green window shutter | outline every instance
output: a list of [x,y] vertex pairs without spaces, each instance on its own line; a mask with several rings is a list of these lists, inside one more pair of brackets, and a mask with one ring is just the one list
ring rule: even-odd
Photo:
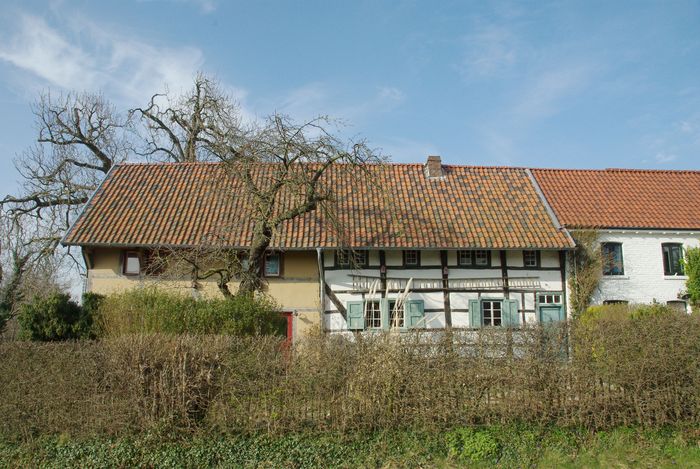
[[503,299],[503,305],[502,309],[503,317],[502,321],[504,326],[509,327],[518,327],[520,323],[518,308],[519,304],[517,300],[513,299]]
[[364,304],[361,300],[357,302],[347,302],[347,326],[349,330],[364,330],[365,323],[364,314]]
[[424,310],[424,300],[408,300],[406,303],[405,312],[406,316],[405,320],[405,324],[406,328],[425,328],[426,326],[424,319],[425,315]]
[[479,299],[474,299],[469,300],[470,328],[482,328],[482,321],[481,304]]
[[380,305],[382,325],[382,329],[386,330],[390,330],[390,319],[389,310],[388,299],[385,298],[380,300]]

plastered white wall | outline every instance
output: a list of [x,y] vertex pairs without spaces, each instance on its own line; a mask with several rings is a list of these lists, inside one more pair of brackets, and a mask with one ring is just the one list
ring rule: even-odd
[[624,275],[620,276],[603,276],[592,300],[593,304],[600,304],[607,300],[621,300],[633,303],[649,303],[655,301],[662,303],[669,301],[678,300],[679,295],[685,288],[686,276],[664,276],[662,249],[662,243],[681,243],[686,247],[697,247],[700,243],[700,232],[638,231],[611,230],[600,232],[599,236],[600,242],[618,242],[622,244]]

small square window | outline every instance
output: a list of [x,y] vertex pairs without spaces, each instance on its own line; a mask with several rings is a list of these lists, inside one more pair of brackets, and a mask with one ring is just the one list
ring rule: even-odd
[[140,275],[140,257],[138,252],[133,251],[129,251],[125,253],[123,272],[126,275]]
[[375,301],[365,301],[365,328],[370,329],[381,329],[382,325],[381,320],[381,312],[380,301],[373,300]]
[[337,266],[342,267],[350,267],[351,262],[350,251],[345,249],[341,249],[343,250],[338,250],[336,253],[336,260]]
[[462,250],[458,251],[458,265],[461,266],[471,266],[473,263],[473,251],[467,250]]
[[523,262],[525,267],[539,267],[539,260],[538,251],[532,250],[524,250],[523,253]]
[[478,266],[487,266],[490,264],[489,259],[489,251],[485,250],[476,250],[475,253],[475,264]]
[[404,266],[419,266],[420,262],[419,251],[415,250],[403,250],[404,258]]
[[368,251],[364,250],[355,250],[357,251],[353,251],[353,256],[355,267],[366,267],[368,264]]
[[266,277],[275,277],[280,276],[281,260],[280,253],[268,253],[265,258],[264,273]]

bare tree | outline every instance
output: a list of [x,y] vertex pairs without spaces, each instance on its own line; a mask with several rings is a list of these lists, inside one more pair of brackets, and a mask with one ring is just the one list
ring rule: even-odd
[[218,83],[199,73],[195,78],[192,90],[185,95],[173,97],[168,92],[153,95],[147,107],[129,110],[130,116],[139,116],[144,127],[142,148],[135,151],[141,156],[162,161],[187,162],[214,160],[223,157],[219,153],[222,147],[222,143],[233,140],[238,132],[241,124],[239,110],[235,102],[221,90]]
[[242,182],[243,196],[249,200],[253,225],[252,241],[247,253],[247,264],[241,275],[240,292],[244,293],[259,290],[263,287],[263,273],[264,261],[274,235],[283,223],[302,217],[317,210],[327,224],[326,229],[335,228],[338,233],[344,231],[336,216],[335,189],[333,182],[327,176],[332,171],[348,177],[363,179],[371,183],[377,176],[367,174],[368,164],[382,162],[383,158],[370,148],[365,141],[345,141],[330,129],[333,122],[326,117],[321,117],[299,124],[286,116],[276,114],[271,116],[262,124],[241,135],[228,152],[223,153],[231,157],[226,160],[228,175]]
[[59,260],[53,254],[55,246],[55,242],[52,235],[38,236],[41,228],[37,226],[37,220],[27,217],[9,216],[5,213],[0,212],[0,334],[4,329],[6,322],[16,315],[19,307],[28,297],[52,290],[57,286],[55,274]]
[[48,94],[43,94],[33,108],[38,126],[38,142],[14,161],[21,178],[21,194],[16,196],[8,195],[0,203],[10,216],[24,215],[43,220],[42,236],[52,233],[54,249],[60,238],[101,180],[114,164],[126,159],[126,142],[124,133],[127,123],[101,95],[83,93],[62,95],[55,98]]

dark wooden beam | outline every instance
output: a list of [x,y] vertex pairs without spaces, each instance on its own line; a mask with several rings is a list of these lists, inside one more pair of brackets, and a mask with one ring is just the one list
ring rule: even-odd
[[505,299],[509,298],[510,291],[508,278],[507,255],[506,250],[500,250],[500,259],[501,269],[503,281],[503,289]]
[[324,290],[327,296],[336,307],[341,314],[344,319],[347,320],[347,314],[346,309],[342,303],[335,294],[330,287],[325,281],[324,284]]
[[443,299],[444,303],[444,307],[445,321],[446,327],[452,327],[451,307],[450,300],[449,279],[448,258],[448,254],[446,250],[441,250],[440,252],[442,272]]

